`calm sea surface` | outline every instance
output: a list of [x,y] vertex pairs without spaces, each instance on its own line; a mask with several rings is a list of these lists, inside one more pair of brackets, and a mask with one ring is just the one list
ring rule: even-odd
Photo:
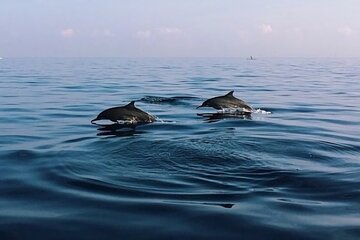
[[[243,59],[103,59],[99,58],[69,59],[28,59],[0,59],[0,239],[271,239],[360,239],[360,59],[267,58],[251,61]],[[126,104],[135,99],[138,107],[158,117],[159,121],[132,129],[105,131],[89,122],[101,111],[107,108]],[[246,118],[219,116],[214,109],[195,109],[207,98],[226,94],[231,90],[236,90],[234,95],[248,102],[257,112]]]

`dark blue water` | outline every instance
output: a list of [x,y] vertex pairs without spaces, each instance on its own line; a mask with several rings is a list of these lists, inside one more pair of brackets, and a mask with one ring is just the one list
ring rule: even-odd
[[[241,59],[89,59],[2,59],[0,63],[0,239],[257,239],[360,239],[360,59],[325,59],[269,58],[252,61]],[[124,105],[132,100],[137,100],[137,106],[159,118],[158,122],[133,129],[121,129],[117,131],[102,131],[89,123],[99,112],[109,107]],[[235,89],[235,95],[259,110],[250,117],[221,117],[212,109],[194,109],[207,98],[224,94]]]

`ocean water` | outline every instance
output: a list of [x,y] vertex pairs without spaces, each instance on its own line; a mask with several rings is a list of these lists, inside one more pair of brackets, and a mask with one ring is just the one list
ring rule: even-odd
[[[232,58],[155,59],[68,58],[31,59],[0,59],[0,239],[277,239],[360,239],[360,59],[327,58],[260,58],[254,61]],[[156,116],[159,121],[132,129],[105,130],[89,123],[99,112],[107,108],[126,104],[133,99],[138,107]],[[195,109],[207,98],[226,94],[230,90],[257,110],[251,117],[223,116],[211,108]]]

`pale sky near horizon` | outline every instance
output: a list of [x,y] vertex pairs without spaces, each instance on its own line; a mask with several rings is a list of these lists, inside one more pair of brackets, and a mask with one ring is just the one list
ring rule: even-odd
[[239,0],[90,0],[0,0],[0,57],[244,57],[252,55],[258,57],[360,57],[360,0],[255,0],[249,1]]

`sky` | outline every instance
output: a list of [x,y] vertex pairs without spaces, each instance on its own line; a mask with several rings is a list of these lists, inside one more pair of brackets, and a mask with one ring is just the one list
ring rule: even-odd
[[0,57],[245,57],[249,56],[262,57],[360,57],[360,0],[354,0],[157,0],[0,0]]

